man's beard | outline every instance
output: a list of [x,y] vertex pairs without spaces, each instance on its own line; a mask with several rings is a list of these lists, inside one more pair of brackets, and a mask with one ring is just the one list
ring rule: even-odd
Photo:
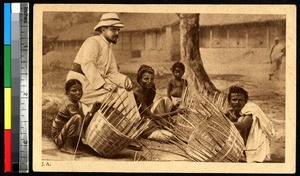
[[115,39],[115,40],[108,38],[106,38],[108,42],[109,41],[111,43],[116,44],[118,39],[118,36],[114,37]]

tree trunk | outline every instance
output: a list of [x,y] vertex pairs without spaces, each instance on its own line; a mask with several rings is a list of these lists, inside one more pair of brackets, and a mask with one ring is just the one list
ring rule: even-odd
[[[187,78],[194,84],[197,90],[204,89],[208,95],[212,95],[219,91],[218,90],[211,81],[203,66],[203,64],[199,48],[199,14],[178,14],[180,21],[180,40],[181,56],[181,60],[183,63],[191,68],[191,72],[189,68],[186,71]],[[197,79],[192,80],[193,76]]]

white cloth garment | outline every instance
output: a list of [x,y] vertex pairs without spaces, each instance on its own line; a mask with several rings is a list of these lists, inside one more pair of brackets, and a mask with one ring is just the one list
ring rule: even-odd
[[174,106],[179,106],[180,105],[182,101],[182,97],[175,97],[171,96],[171,100],[172,100]]
[[[114,107],[118,107],[119,111],[120,110],[124,109],[124,105],[126,108],[125,112],[131,112],[128,114],[134,122],[136,119],[140,119],[140,115],[136,106],[134,96],[132,91],[129,92],[124,89],[125,80],[127,76],[119,73],[116,61],[114,56],[112,52],[111,45],[101,34],[97,36],[89,37],[82,45],[77,54],[74,63],[80,64],[83,74],[74,71],[70,71],[67,76],[67,80],[74,79],[78,79],[82,84],[83,91],[83,95],[80,101],[88,107],[84,112],[85,114],[89,108],[90,109],[93,103],[97,101],[102,103],[108,98],[109,92],[101,87],[107,82],[113,83],[118,86],[117,93],[114,93],[111,98],[114,99],[109,102],[115,102]],[[122,102],[123,106],[117,106]]]
[[255,162],[261,162],[265,161],[270,160],[270,140],[275,138],[275,131],[271,122],[263,111],[255,104],[251,102],[247,102],[241,111],[242,116],[243,115],[252,115],[253,121],[247,140],[245,154],[246,152],[246,160],[248,163]]
[[[167,113],[171,112],[173,105],[172,101],[167,97],[162,97],[152,105],[151,110],[152,113],[161,114]],[[159,128],[158,128],[150,134],[147,138],[148,139],[157,141],[162,142],[167,142],[173,139],[174,139],[174,135],[170,132],[166,130]],[[169,117],[165,120],[170,121]]]
[[[89,93],[93,92],[101,87],[107,81],[113,82],[122,87],[124,87],[126,76],[118,72],[118,70],[115,58],[112,52],[111,45],[102,35],[97,35],[99,36],[94,36],[87,39],[83,44],[79,50],[74,61],[74,63],[81,65],[81,68],[84,74],[82,81],[84,93],[88,94]],[[67,80],[74,76],[72,71],[70,71],[67,77]],[[78,76],[76,74],[75,78]]]

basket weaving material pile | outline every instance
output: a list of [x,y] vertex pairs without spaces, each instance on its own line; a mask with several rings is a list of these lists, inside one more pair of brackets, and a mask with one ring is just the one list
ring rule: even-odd
[[148,120],[142,120],[136,115],[138,112],[138,108],[135,106],[130,107],[128,100],[128,96],[123,96],[124,92],[121,94],[115,93],[111,93],[106,99],[106,100],[102,105],[99,111],[95,114],[88,127],[85,134],[85,140],[88,145],[101,155],[105,157],[111,157],[117,154],[131,143],[147,128],[150,121]]

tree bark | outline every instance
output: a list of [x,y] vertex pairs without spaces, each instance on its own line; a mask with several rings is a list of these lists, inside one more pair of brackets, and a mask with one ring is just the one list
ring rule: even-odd
[[184,64],[189,66],[191,69],[193,73],[191,73],[188,69],[187,69],[186,73],[188,78],[191,78],[193,74],[194,74],[197,79],[192,81],[196,81],[198,80],[199,83],[192,82],[197,90],[202,89],[206,90],[208,95],[211,95],[217,92],[219,92],[218,90],[211,81],[203,66],[203,64],[199,48],[199,18],[200,14],[178,14],[178,15],[180,19],[180,40],[181,56],[181,60]]

